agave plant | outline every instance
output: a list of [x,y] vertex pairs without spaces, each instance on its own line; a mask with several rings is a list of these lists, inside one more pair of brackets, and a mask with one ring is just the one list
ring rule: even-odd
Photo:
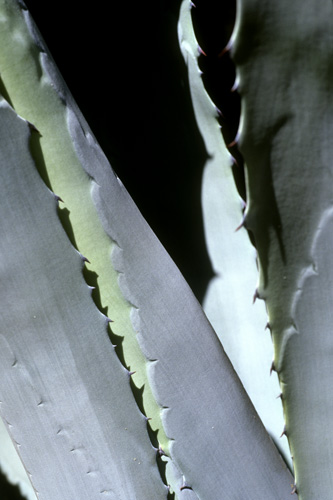
[[[96,499],[159,500],[284,499],[295,493],[301,500],[330,499],[332,490],[331,368],[330,314],[331,278],[330,93],[331,4],[322,3],[320,11],[313,1],[275,4],[244,0],[237,3],[237,19],[230,42],[213,51],[199,24],[205,6],[183,2],[179,13],[178,40],[189,76],[173,73],[188,107],[182,108],[192,150],[185,146],[178,164],[202,165],[202,221],[212,270],[202,308],[185,279],[146,222],[106,158],[59,73],[49,51],[22,0],[0,0],[0,163],[1,216],[0,221],[1,370],[0,410],[3,423],[1,465],[9,480],[20,485],[22,494],[31,499]],[[236,67],[237,81],[225,84],[241,95],[241,118],[236,138],[226,147],[221,131],[228,135],[223,98],[219,112],[205,90],[198,59],[222,62],[229,52]],[[214,88],[213,100],[220,100],[208,70],[205,84]],[[242,158],[245,166],[245,183],[240,182]],[[175,17],[172,34],[177,37]]]

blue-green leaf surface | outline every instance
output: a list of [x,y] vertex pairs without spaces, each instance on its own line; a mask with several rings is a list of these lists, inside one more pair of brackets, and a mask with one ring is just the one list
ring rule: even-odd
[[217,113],[205,90],[198,66],[198,45],[193,31],[188,3],[184,2],[182,10],[180,29],[180,42],[187,65],[195,117],[206,146],[207,153],[202,182],[202,205],[206,242],[215,275],[209,284],[203,303],[203,307],[222,343],[224,348],[265,426],[290,466],[291,462],[289,447],[286,437],[281,435],[284,425],[281,401],[278,397],[280,390],[276,374],[270,372],[273,355],[273,348],[269,332],[265,327],[267,323],[267,315],[264,303],[259,301],[253,304],[253,297],[258,279],[258,270],[256,260],[256,252],[249,239],[246,229],[241,226],[243,202],[238,194],[232,172],[232,159],[224,143],[217,119]]
[[[150,361],[148,368],[150,381],[159,403],[163,408],[162,420],[168,437],[172,440],[170,448],[171,458],[183,473],[186,484],[191,487],[200,499],[220,498],[222,492],[226,499],[247,493],[257,498],[283,498],[290,490],[291,478],[251,405],[216,336],[197,302],[177,269],[137,210],[122,184],[107,167],[105,158],[90,135],[85,133],[74,115],[70,116],[70,129],[77,152],[86,170],[96,183],[92,196],[106,231],[117,244],[112,255],[113,264],[120,274],[120,286],[127,300],[132,304],[132,321],[145,354]],[[252,462],[253,449],[257,458]]]
[[163,484],[156,465],[155,452],[148,438],[145,418],[138,410],[130,388],[128,371],[121,365],[107,334],[107,320],[97,309],[91,298],[91,293],[82,276],[83,259],[71,245],[58,217],[56,198],[45,186],[39,175],[29,148],[30,134],[36,134],[25,121],[16,115],[6,102],[2,100],[0,108],[1,168],[0,276],[1,328],[0,335],[1,413],[7,424],[40,499],[69,499],[77,498],[90,500],[99,498],[128,499],[166,498],[166,488]]
[[[82,275],[83,257],[73,249],[58,218],[55,197],[47,190],[36,169],[35,161],[68,207],[78,249],[92,261],[91,266],[101,266],[101,281],[107,275],[112,285],[111,300],[105,304],[119,334],[125,326],[127,313],[148,362],[149,380],[162,411],[162,420],[167,436],[171,440],[168,473],[179,498],[209,500],[242,498],[283,499],[289,497],[292,479],[252,406],[217,337],[185,281],[140,214],[119,179],[115,176],[57,72],[37,34],[38,49],[33,44],[35,29],[27,13],[22,13],[15,1],[0,3],[2,53],[0,61],[4,85],[17,112],[34,123],[41,133],[40,144],[45,166],[40,164],[41,156],[36,156],[38,136],[34,135],[34,147],[29,147],[31,132],[26,121],[20,118],[3,102],[1,123],[2,157],[1,210],[9,216],[1,218],[2,285],[0,299],[3,308],[0,359],[2,386],[0,408],[40,497],[66,499],[78,498],[153,499],[166,498],[166,489],[159,476],[153,448],[148,438],[145,419],[136,406],[129,385],[129,373],[120,363],[108,336],[105,316],[96,308]],[[101,242],[107,259],[95,253]],[[117,292],[119,279],[122,301]],[[58,176],[59,165],[65,167]]]
[[242,98],[242,117],[240,131],[240,147],[247,166],[249,201],[246,216],[246,225],[253,233],[258,250],[260,263],[260,278],[259,295],[266,301],[274,345],[274,364],[280,379],[285,414],[286,430],[294,460],[295,478],[301,500],[331,499],[333,488],[332,458],[333,454],[333,393],[332,293],[333,287],[332,264],[332,150],[333,112],[332,99],[333,7],[332,2],[324,0],[319,3],[312,0],[291,2],[284,1],[276,2],[249,0],[240,0],[237,26],[235,31],[233,52],[239,75],[239,88]]

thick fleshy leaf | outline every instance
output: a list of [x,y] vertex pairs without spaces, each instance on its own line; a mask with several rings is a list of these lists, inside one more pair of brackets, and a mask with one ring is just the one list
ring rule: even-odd
[[[132,321],[142,348],[150,362],[148,368],[152,387],[159,403],[164,409],[162,419],[167,436],[171,439],[170,451],[171,457],[183,473],[187,484],[192,487],[199,498],[220,498],[221,492],[228,498],[233,498],[235,491],[245,495],[246,491],[257,498],[282,498],[289,492],[292,479],[251,404],[218,339],[193,294],[170,258],[137,210],[123,185],[106,166],[106,160],[92,139],[89,143],[79,124],[73,115],[71,126],[73,140],[83,161],[83,165],[96,182],[93,197],[106,231],[117,244],[112,255],[113,264],[120,274],[119,283],[126,298],[132,305]],[[257,460],[251,460],[254,454]]]
[[[51,498],[95,498],[103,492],[113,498],[162,498],[167,494],[157,472],[153,450],[147,436],[145,418],[138,412],[128,385],[129,372],[120,365],[107,334],[105,317],[95,308],[81,273],[82,259],[73,249],[57,217],[56,206],[35,169],[32,154],[44,179],[66,202],[70,224],[60,212],[61,221],[80,252],[90,258],[92,270],[98,275],[98,290],[101,294],[101,309],[107,308],[119,335],[122,331],[122,318],[132,316],[128,328],[135,331],[148,362],[149,376],[154,393],[163,409],[162,421],[171,443],[170,449],[172,476],[179,498],[213,499],[243,497],[282,499],[290,492],[291,477],[259,419],[206,317],[185,281],[140,214],[119,179],[115,176],[60,78],[28,14],[13,1],[1,3],[1,65],[3,84],[16,111],[40,130],[40,150],[36,134],[28,150],[28,125],[4,105],[3,137],[20,135],[26,146],[19,148],[14,140],[4,142],[11,149],[3,150],[7,160],[13,157],[15,168],[23,164],[27,174],[12,168],[11,188],[3,197],[3,203],[10,205],[11,220],[3,219],[9,245],[4,249],[16,271],[10,265],[4,269],[13,283],[8,296],[3,288],[4,317],[9,326],[4,330],[16,335],[3,338],[1,353],[4,384],[2,410],[29,470],[40,493],[44,486],[58,490]],[[102,284],[103,279],[112,290],[107,301]],[[42,454],[45,446],[48,451],[49,465]],[[22,315],[13,314],[12,302]],[[36,428],[45,441],[36,438]],[[112,250],[113,269],[108,258]],[[53,475],[48,482],[44,474]],[[51,455],[58,466],[52,466]]]
[[202,202],[206,241],[215,274],[208,287],[203,304],[204,309],[223,345],[225,350],[253,403],[262,421],[287,462],[291,465],[290,451],[286,437],[281,435],[284,425],[281,401],[277,398],[280,390],[276,373],[269,375],[273,356],[273,348],[269,332],[265,330],[267,315],[264,303],[257,301],[253,305],[253,297],[258,278],[258,273],[255,250],[244,227],[239,227],[241,223],[243,203],[237,191],[232,171],[232,159],[224,143],[217,119],[217,113],[204,88],[198,65],[198,47],[190,18],[190,11],[186,1],[182,10],[181,24],[182,30],[180,41],[187,64],[195,116],[207,150],[207,160],[204,167],[202,190]]
[[5,476],[8,482],[19,487],[21,493],[26,500],[35,500],[37,499],[35,491],[33,488],[25,469],[4,422],[1,417],[0,422],[0,463],[1,471]]
[[94,183],[82,169],[80,161],[75,152],[68,128],[69,115],[75,113],[80,117],[81,123],[85,123],[57,69],[28,11],[16,2],[0,2],[2,15],[1,32],[0,62],[2,83],[11,103],[19,115],[35,125],[40,133],[39,139],[34,141],[34,152],[40,159],[40,173],[49,187],[63,200],[59,213],[63,224],[73,244],[88,260],[85,271],[85,276],[89,285],[96,287],[93,297],[99,308],[112,319],[112,339],[120,356],[125,355],[127,368],[135,373],[132,378],[133,383],[140,389],[144,386],[144,400],[142,404],[146,414],[151,418],[150,425],[155,430],[159,429],[158,440],[167,451],[167,440],[161,428],[159,414],[159,409],[151,395],[145,372],[146,362],[138,346],[130,320],[130,306],[124,299],[117,284],[118,276],[110,264],[110,254],[114,244],[104,232],[92,202],[90,191]]
[[274,364],[280,378],[286,423],[286,431],[293,455],[297,489],[302,500],[318,498],[331,498],[333,489],[332,460],[333,447],[332,336],[331,327],[332,305],[332,156],[333,104],[332,95],[333,7],[331,2],[324,0],[318,4],[312,0],[274,3],[251,0],[240,0],[237,28],[235,32],[233,52],[238,71],[243,114],[240,130],[240,148],[246,161],[249,195],[249,203],[246,216],[246,226],[253,232],[259,254],[261,274],[259,296],[266,300],[274,344]]
[[58,218],[56,198],[45,186],[36,169],[29,145],[31,131],[28,123],[16,115],[6,102],[2,100],[0,109],[1,219],[0,225],[1,283],[0,291],[1,313],[0,351],[1,395],[1,412],[40,498],[65,499],[79,498],[90,500],[96,498],[137,498],[147,499],[166,498],[166,491],[158,472],[155,453],[148,436],[146,420],[137,407],[130,387],[128,371],[121,365],[107,334],[107,319],[98,310],[92,300],[90,291],[82,276],[83,258],[72,246]]
[[[172,441],[170,449],[171,457],[184,475],[185,483],[192,488],[199,498],[220,498],[221,492],[228,498],[234,496],[235,489],[239,492],[252,491],[251,496],[270,498],[283,497],[290,488],[291,478],[265,432],[202,310],[175,266],[138,212],[121,183],[106,166],[106,161],[91,137],[85,133],[73,114],[70,119],[70,128],[74,143],[84,167],[97,183],[92,195],[106,231],[117,244],[112,256],[113,263],[120,274],[120,286],[127,300],[132,304],[132,321],[145,354],[151,362],[149,366],[150,380],[159,403],[164,408],[162,420],[167,434]],[[250,461],[254,448],[258,460]],[[239,450],[234,451],[235,439],[239,445]],[[235,488],[236,475],[239,483]]]

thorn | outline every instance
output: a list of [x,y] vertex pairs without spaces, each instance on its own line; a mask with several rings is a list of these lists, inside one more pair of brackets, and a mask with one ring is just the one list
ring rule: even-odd
[[112,323],[115,321],[113,320],[108,317],[106,317],[107,324],[108,323]]
[[271,365],[270,372],[270,376],[274,370],[276,373],[276,368],[274,362],[274,360]]
[[162,448],[160,444],[159,447],[157,451],[158,451],[159,456],[166,456],[166,454]]
[[291,484],[292,489],[291,494],[294,495],[292,494],[297,494],[297,488],[296,484]]
[[27,120],[26,121],[29,127],[32,132],[36,132],[40,135],[41,135],[39,131],[34,124]]
[[227,146],[227,148],[231,148],[238,144],[239,140],[239,133],[237,132],[235,139],[230,143]]
[[198,52],[203,55],[207,57],[207,55],[199,45],[198,46]]
[[223,57],[224,54],[230,51],[232,45],[231,38],[227,44],[218,55],[217,57],[219,58]]
[[231,148],[235,146],[238,142],[236,138],[231,142],[232,143],[227,144],[227,148]]
[[267,329],[271,331],[271,326],[269,322],[268,321],[265,327],[265,330],[267,330]]
[[[89,258],[87,258],[81,254],[82,260],[85,262],[90,264],[91,262],[87,259]],[[95,288],[94,286],[93,288]]]
[[55,197],[57,202],[59,203],[60,202],[64,203],[63,199],[59,196],[55,194],[54,195]]
[[258,289],[256,289],[253,297],[253,304],[255,303],[257,299],[260,299],[260,295],[259,294]]
[[287,436],[287,434],[286,427],[284,427],[283,431],[280,436],[281,439],[283,436]]
[[217,113],[219,116],[219,117],[224,118],[225,118],[223,112],[216,106],[215,105],[215,109]]
[[239,82],[237,78],[236,78],[230,90],[231,93],[236,92],[239,86]]
[[239,226],[238,225],[234,232],[238,232],[244,225],[244,221],[243,220]]
[[276,398],[276,399],[280,398],[282,401],[283,397],[283,393],[281,392]]
[[237,228],[236,228],[234,232],[240,231],[239,230],[243,227],[245,227],[246,217],[244,216],[241,222]]
[[128,374],[129,372],[129,376],[131,376],[135,374],[137,372],[135,371],[129,371]]
[[239,164],[234,156],[231,155],[231,159],[233,164],[237,166],[235,167],[239,167]]

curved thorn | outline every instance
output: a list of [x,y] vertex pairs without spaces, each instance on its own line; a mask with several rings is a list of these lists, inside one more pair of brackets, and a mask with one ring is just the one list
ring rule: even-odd
[[270,376],[274,370],[276,373],[276,368],[274,362],[274,360],[271,365],[270,372]]
[[198,52],[203,55],[207,57],[207,55],[199,45],[198,46]]

